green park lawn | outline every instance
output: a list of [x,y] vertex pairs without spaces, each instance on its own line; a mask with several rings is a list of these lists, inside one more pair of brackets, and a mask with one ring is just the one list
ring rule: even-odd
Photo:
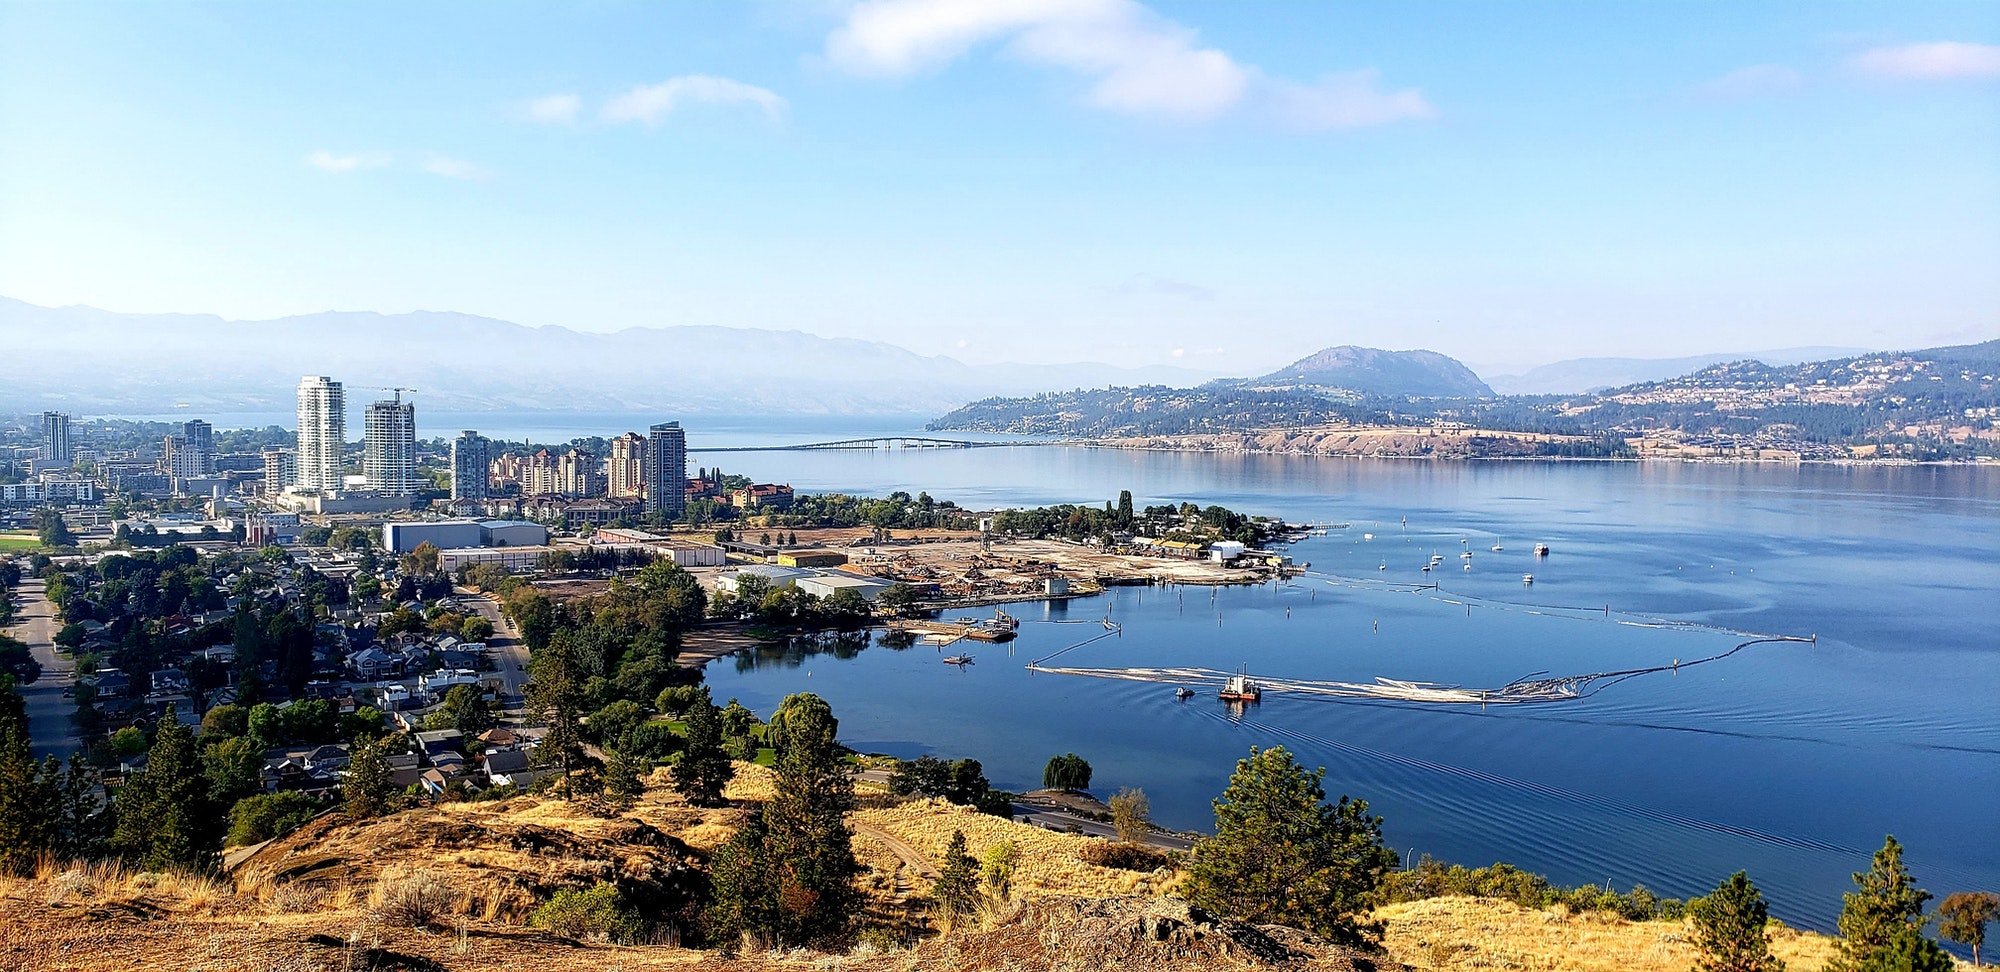
[[24,531],[0,532],[0,553],[35,550],[43,547],[39,538],[35,533]]

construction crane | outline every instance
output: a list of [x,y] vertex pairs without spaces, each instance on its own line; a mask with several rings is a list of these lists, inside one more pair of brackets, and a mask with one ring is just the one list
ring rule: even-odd
[[394,399],[395,403],[400,404],[401,394],[405,392],[415,393],[419,390],[412,387],[390,386],[368,386],[376,390],[391,390],[394,394]]

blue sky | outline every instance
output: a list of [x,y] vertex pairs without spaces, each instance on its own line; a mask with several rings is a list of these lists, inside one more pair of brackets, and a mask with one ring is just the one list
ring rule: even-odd
[[42,304],[262,318],[324,310],[453,310],[585,330],[709,323],[876,339],[975,362],[1103,360],[1249,374],[1334,343],[1434,348],[1491,370],[1584,355],[1660,356],[1818,344],[1903,347],[2000,337],[2000,4],[1682,4],[949,2],[878,0],[856,4],[0,4],[0,294]]

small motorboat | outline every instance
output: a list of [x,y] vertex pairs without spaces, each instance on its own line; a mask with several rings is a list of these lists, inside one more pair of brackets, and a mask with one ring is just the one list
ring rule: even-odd
[[974,663],[973,657],[968,655],[955,655],[942,659],[943,663],[962,667]]
[[1499,544],[1496,544],[1491,547],[1491,550],[1495,552],[1500,552],[1504,550],[1503,546]]
[[1181,686],[1175,690],[1175,696],[1177,699],[1184,700],[1192,697],[1196,694],[1194,690],[1185,686]]
[[1531,573],[1524,573],[1522,577],[1524,585],[1532,585],[1534,582],[1534,575]]
[[1534,554],[1539,557],[1545,557],[1549,555],[1550,549],[1548,544],[1544,543],[1538,543],[1534,549]]
[[1461,559],[1470,559],[1475,555],[1470,551],[1468,550],[1461,553]]
[[1472,568],[1472,566],[1469,562],[1463,565],[1463,570],[1470,571]]

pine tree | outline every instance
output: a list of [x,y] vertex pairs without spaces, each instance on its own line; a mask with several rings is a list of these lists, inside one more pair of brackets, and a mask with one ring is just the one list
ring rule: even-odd
[[1851,874],[1858,890],[1844,895],[1842,912],[1837,923],[1841,938],[1836,956],[1828,965],[1829,972],[1864,972],[1875,953],[1891,948],[1902,930],[1921,927],[1923,906],[1932,897],[1928,892],[1916,887],[1902,861],[1902,848],[1892,835],[1885,838],[1885,845],[1873,855],[1870,871]]
[[566,799],[573,794],[571,774],[585,764],[582,716],[587,701],[584,650],[570,631],[563,630],[554,634],[545,648],[533,654],[529,664],[530,678],[524,692],[530,713],[547,727],[547,732],[534,751],[533,760],[536,765],[558,767],[561,773],[560,792]]
[[386,758],[386,742],[382,740],[370,740],[357,743],[353,748],[351,761],[342,784],[342,794],[347,814],[354,819],[366,819],[383,815],[391,811],[394,788],[391,771]]
[[1253,922],[1297,925],[1345,945],[1372,948],[1379,942],[1380,926],[1361,918],[1383,877],[1396,865],[1396,855],[1381,844],[1380,818],[1367,815],[1367,803],[1342,796],[1336,805],[1328,805],[1321,784],[1325,771],[1306,772],[1282,746],[1260,751],[1253,747],[1249,758],[1239,761],[1226,791],[1215,802],[1216,834],[1195,845],[1187,869],[1186,897],[1195,904]]
[[717,897],[709,922],[718,935],[744,934],[780,947],[839,943],[862,902],[853,882],[858,870],[843,817],[853,806],[852,781],[836,741],[837,721],[817,697],[792,696],[781,707],[799,714],[787,724],[787,747],[778,755],[776,793],[717,859],[714,877]]
[[712,807],[722,805],[722,791],[735,772],[733,764],[723,748],[723,734],[720,711],[709,698],[705,687],[686,713],[686,746],[672,770],[673,787],[694,806]]
[[710,940],[725,945],[747,933],[760,937],[759,945],[768,946],[775,921],[775,895],[769,884],[769,869],[765,855],[767,832],[762,807],[753,811],[737,834],[712,857],[710,864],[713,898],[705,919]]
[[604,785],[607,802],[621,810],[631,807],[644,793],[645,787],[641,774],[649,769],[644,760],[627,754],[623,749],[607,750]]
[[766,807],[767,859],[772,865],[778,905],[777,939],[789,945],[833,942],[843,937],[861,902],[853,882],[858,871],[844,817],[853,806],[853,783],[836,740],[838,721],[817,697],[802,692],[781,704],[801,714],[787,725],[787,747],[777,760],[776,794]]
[[972,913],[977,903],[978,877],[978,864],[967,852],[967,843],[962,830],[954,830],[946,850],[939,877],[933,884],[933,897],[939,912],[953,927],[964,916]]
[[[49,843],[47,828],[47,795],[30,753],[24,718],[16,722],[0,705],[0,874],[24,875],[32,871],[37,856]],[[10,685],[0,685],[5,694],[17,699]]]
[[1768,920],[1767,905],[1744,871],[1738,871],[1707,896],[1691,902],[1688,909],[1694,925],[1694,945],[1700,955],[1694,967],[1695,972],[1783,972],[1784,963],[1770,954],[1765,931]]
[[173,867],[205,870],[212,866],[224,827],[224,814],[209,800],[209,786],[190,731],[169,708],[162,719],[145,768],[119,791],[115,807],[117,822],[112,845],[144,870],[161,870]]

